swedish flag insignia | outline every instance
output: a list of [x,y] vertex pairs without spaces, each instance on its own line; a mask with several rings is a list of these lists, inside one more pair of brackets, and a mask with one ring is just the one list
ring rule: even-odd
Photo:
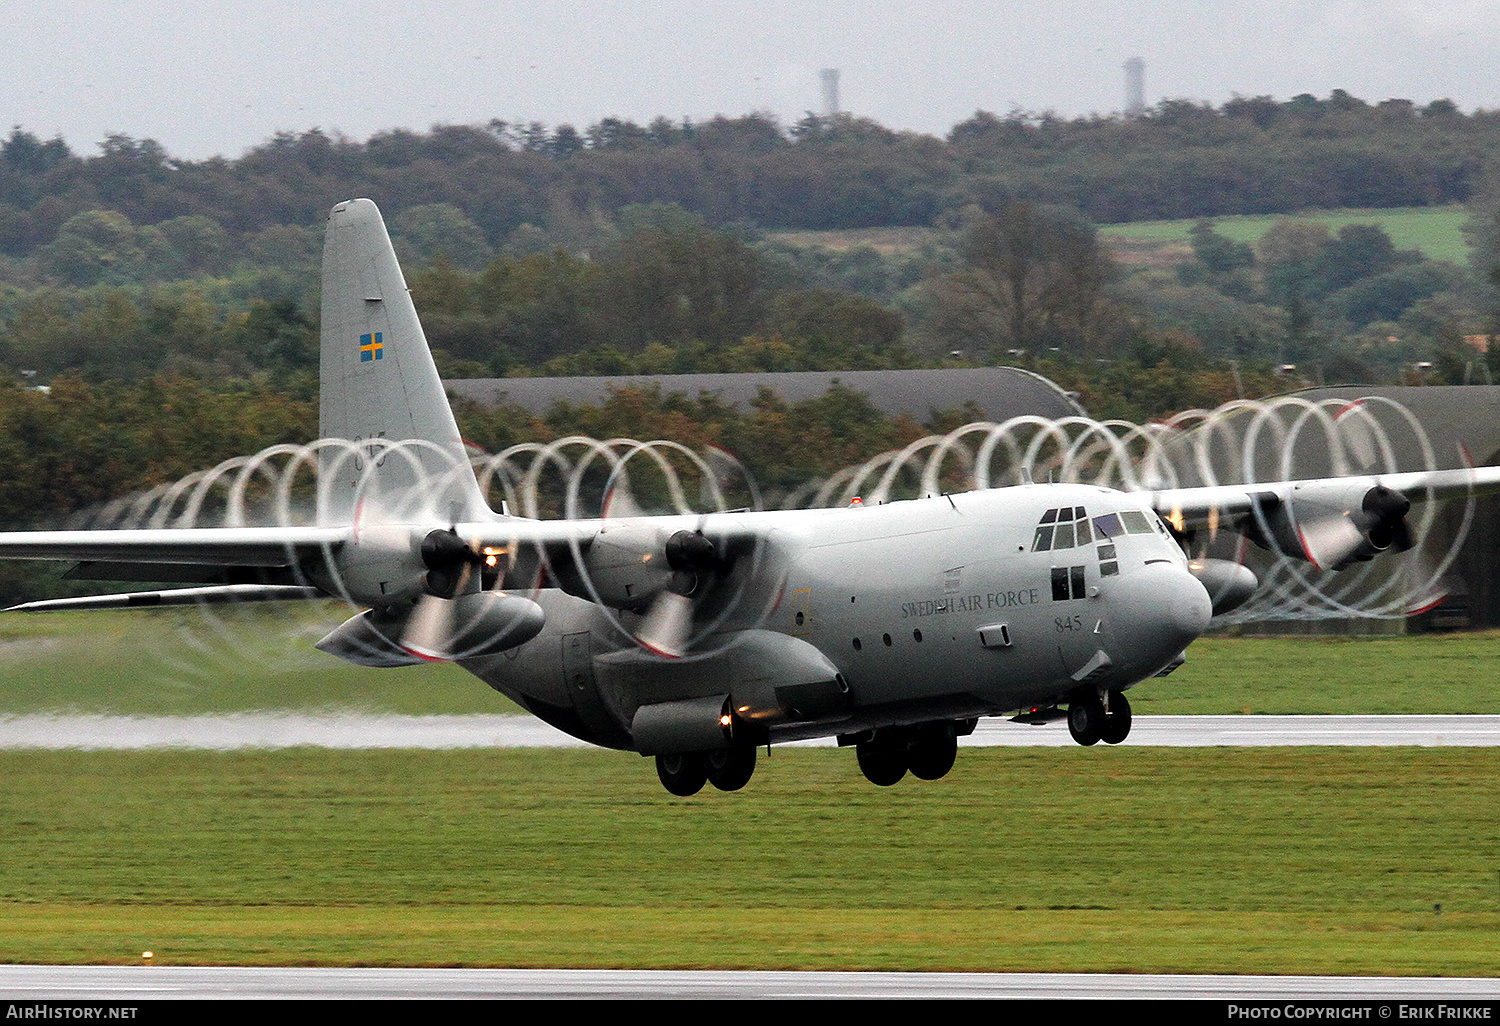
[[382,332],[360,335],[360,362],[382,359],[383,354]]

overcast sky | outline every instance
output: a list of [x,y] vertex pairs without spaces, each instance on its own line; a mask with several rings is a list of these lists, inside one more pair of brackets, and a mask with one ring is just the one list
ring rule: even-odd
[[942,135],[977,109],[1111,113],[1124,107],[1123,61],[1137,55],[1145,60],[1147,103],[1170,97],[1221,103],[1233,96],[1317,94],[1341,87],[1366,100],[1451,98],[1464,110],[1500,108],[1500,0],[1131,0],[887,0],[715,0],[404,0],[203,0],[73,0],[56,6],[0,0],[0,131],[14,124],[88,154],[110,133],[155,139],[178,158],[237,157],[277,132],[319,128],[361,140],[380,130],[507,120],[585,126],[609,115],[645,122],[658,115],[697,120],[764,110],[789,123],[820,107],[819,68],[840,69],[842,108],[894,128]]

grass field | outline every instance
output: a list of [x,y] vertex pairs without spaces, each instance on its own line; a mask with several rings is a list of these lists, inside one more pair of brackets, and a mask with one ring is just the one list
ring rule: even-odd
[[[1456,205],[1427,207],[1312,210],[1293,215],[1248,215],[1211,218],[1216,231],[1234,240],[1254,244],[1275,223],[1284,219],[1326,224],[1331,234],[1350,224],[1378,224],[1390,235],[1397,249],[1419,249],[1427,258],[1467,264],[1469,253],[1461,229],[1469,214],[1463,205]],[[1100,225],[1100,234],[1124,264],[1174,262],[1192,257],[1188,233],[1198,219],[1184,219]],[[932,229],[913,227],[769,233],[772,239],[793,246],[817,246],[840,252],[866,245],[885,255],[914,253],[939,237]]]
[[[1398,249],[1417,249],[1428,258],[1466,264],[1469,253],[1461,229],[1469,214],[1461,204],[1435,207],[1425,207],[1306,211],[1289,218],[1301,222],[1325,224],[1332,234],[1349,224],[1377,224],[1384,228]],[[1100,225],[1100,232],[1106,239],[1124,242],[1132,253],[1143,244],[1179,248],[1184,256],[1190,255],[1189,232],[1197,219]],[[1288,219],[1288,215],[1224,216],[1211,219],[1216,231],[1236,241],[1254,243],[1276,222]]]
[[160,753],[0,753],[0,961],[130,963],[150,949],[157,964],[336,964],[1500,975],[1500,755],[1481,749],[1130,749],[968,750],[944,781],[879,789],[864,783],[847,753],[824,749],[777,750],[747,792],[674,800],[662,795],[647,760],[595,751]]
[[[671,799],[661,791],[649,759],[595,750],[0,752],[0,961],[130,963],[149,949],[158,964],[573,966],[1500,975],[1500,749],[1150,749],[966,749],[949,778],[882,789],[864,782],[847,750],[776,748],[745,792]],[[163,712],[338,708],[404,712],[507,711],[510,705],[453,667],[364,672],[309,649],[340,609],[304,622],[257,611],[205,625],[194,612],[44,615],[0,620],[0,711]],[[1356,640],[1210,638],[1195,645],[1184,668],[1131,693],[1137,712],[1496,712],[1496,633]]]
[[267,607],[19,614],[0,619],[0,656],[6,671],[0,678],[0,715],[52,711],[113,714],[188,715],[271,709],[350,709],[409,714],[515,713],[516,707],[458,667],[438,665],[379,670],[355,666],[314,649],[314,643],[352,613],[338,602],[285,612]]

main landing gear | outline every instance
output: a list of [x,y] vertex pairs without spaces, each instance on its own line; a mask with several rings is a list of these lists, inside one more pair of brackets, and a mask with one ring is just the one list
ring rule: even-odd
[[1091,746],[1102,740],[1109,744],[1118,744],[1124,741],[1131,729],[1132,719],[1130,705],[1122,692],[1112,691],[1107,694],[1107,701],[1096,691],[1090,691],[1086,694],[1075,697],[1069,704],[1068,725],[1071,736],[1080,745]]
[[970,733],[973,725],[969,722],[937,721],[909,726],[882,728],[856,743],[856,756],[860,769],[869,781],[880,786],[891,786],[898,782],[909,772],[920,779],[937,780],[946,775],[955,763],[958,735]]
[[756,765],[757,749],[753,744],[738,741],[727,748],[706,752],[662,754],[656,756],[657,771],[662,784],[671,794],[684,797],[697,794],[707,782],[722,791],[736,791],[742,789],[751,779]]

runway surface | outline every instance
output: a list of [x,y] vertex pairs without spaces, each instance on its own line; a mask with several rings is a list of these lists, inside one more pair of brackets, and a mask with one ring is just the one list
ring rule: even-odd
[[1463,978],[1204,976],[1049,974],[538,970],[472,969],[104,967],[0,966],[0,1001],[90,1001],[114,1003],[211,998],[367,1000],[484,998],[629,999],[940,999],[983,998],[1160,1000],[1165,999],[1277,1002],[1368,1001],[1378,1010],[1380,1003],[1437,1000],[1487,1006],[1500,997],[1500,980]]
[[[590,747],[531,717],[515,715],[418,716],[255,712],[212,716],[118,716],[47,714],[0,717],[0,749],[118,749],[183,748],[221,750],[310,746],[347,749],[391,748]],[[1500,716],[1137,716],[1127,745],[1177,747],[1323,745],[1476,747],[1500,745]],[[1065,746],[1073,743],[1062,720],[1035,727],[999,719],[986,719],[961,743],[967,746]],[[798,744],[831,745],[833,739]]]

